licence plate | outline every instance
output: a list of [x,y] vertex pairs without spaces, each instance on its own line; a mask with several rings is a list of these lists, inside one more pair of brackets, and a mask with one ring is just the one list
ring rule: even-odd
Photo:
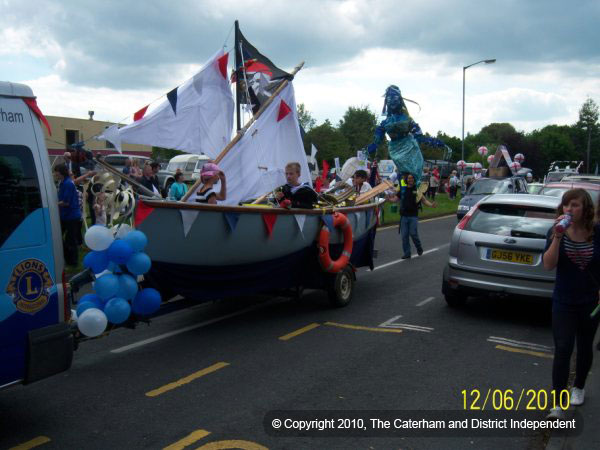
[[499,261],[509,262],[519,264],[533,265],[533,254],[524,252],[513,251],[496,249],[487,249],[487,259]]

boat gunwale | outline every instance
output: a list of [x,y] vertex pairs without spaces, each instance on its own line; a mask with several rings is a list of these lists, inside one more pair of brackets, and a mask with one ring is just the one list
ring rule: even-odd
[[254,213],[272,213],[280,215],[293,215],[297,214],[310,215],[324,215],[336,212],[348,213],[365,211],[382,205],[386,202],[384,201],[357,206],[337,207],[330,207],[315,209],[310,209],[294,208],[290,209],[284,208],[267,208],[259,206],[233,206],[180,202],[164,200],[159,200],[141,199],[145,204],[153,208],[166,209],[191,210],[219,212]]

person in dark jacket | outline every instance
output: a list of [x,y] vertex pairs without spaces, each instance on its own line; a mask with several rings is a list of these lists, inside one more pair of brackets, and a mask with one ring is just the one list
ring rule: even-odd
[[65,164],[58,164],[54,169],[60,182],[58,192],[58,202],[61,226],[63,234],[63,247],[65,262],[68,265],[78,265],[78,256],[79,238],[81,226],[81,211],[79,197],[77,190],[73,181],[70,176],[68,168]]
[[[570,405],[578,406],[584,403],[584,385],[593,360],[593,343],[600,317],[591,318],[590,314],[599,303],[600,275],[600,225],[594,222],[594,206],[590,194],[583,189],[571,189],[564,194],[558,210],[555,225],[549,231],[543,261],[544,268],[548,270],[556,269],[556,278],[552,300],[552,328],[555,346],[552,375],[553,390],[557,399],[561,398],[561,393],[566,390],[570,371],[570,362],[575,342],[577,343],[576,374],[570,394]],[[562,418],[563,412],[559,407],[553,407],[550,411],[548,418]],[[556,226],[566,215],[570,216],[570,225],[565,229]]]
[[285,166],[286,184],[282,186],[276,194],[276,198],[280,201],[281,206],[286,207],[312,209],[318,199],[318,195],[308,183],[300,183],[299,179],[301,172],[301,167],[299,163],[295,162],[291,162]]

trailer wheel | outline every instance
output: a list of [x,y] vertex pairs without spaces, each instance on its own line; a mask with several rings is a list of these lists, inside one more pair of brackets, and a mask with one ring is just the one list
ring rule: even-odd
[[343,307],[348,305],[352,298],[354,287],[355,278],[354,273],[350,265],[348,265],[339,272],[331,276],[327,290],[330,302],[331,305],[335,307]]

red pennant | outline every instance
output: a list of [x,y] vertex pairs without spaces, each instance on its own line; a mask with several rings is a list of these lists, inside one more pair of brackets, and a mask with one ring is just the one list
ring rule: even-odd
[[315,180],[315,184],[314,188],[316,192],[321,192],[322,187],[323,183],[321,178],[320,177]]
[[325,182],[327,178],[328,172],[329,174],[329,169],[330,167],[326,160],[323,160],[322,163],[322,181]]
[[134,117],[134,121],[137,121],[143,118],[149,106],[150,105],[147,105],[135,113],[134,114],[133,119]]
[[262,217],[264,222],[267,229],[267,233],[269,237],[273,234],[272,233],[275,223],[277,219],[278,215],[273,213],[262,213]]
[[227,53],[221,57],[217,60],[219,69],[224,79],[227,79],[227,70],[228,58],[229,54]]
[[38,106],[35,98],[23,98],[23,100],[45,126],[50,136],[52,135],[50,126],[47,120],[41,111]]
[[282,100],[281,100],[278,114],[277,121],[278,122],[285,118],[291,111],[290,107]]
[[139,226],[149,215],[153,212],[154,208],[150,207],[140,200],[137,205],[135,210],[134,223],[135,227]]

